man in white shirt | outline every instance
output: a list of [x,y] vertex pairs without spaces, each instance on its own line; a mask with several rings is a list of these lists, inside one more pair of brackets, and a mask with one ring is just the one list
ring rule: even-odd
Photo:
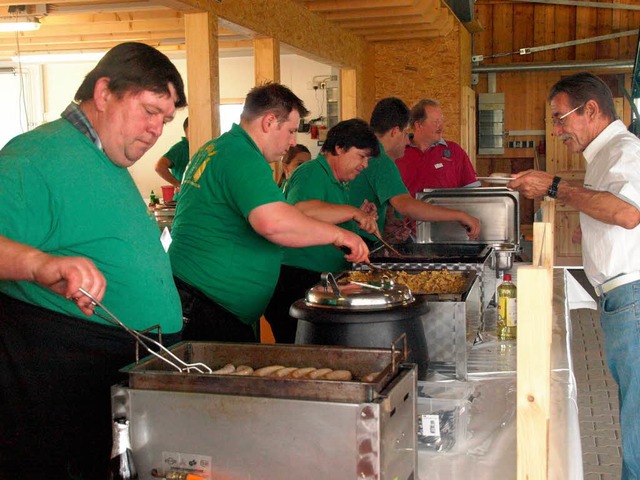
[[574,241],[582,241],[584,272],[598,293],[602,328],[605,336],[605,350],[608,366],[619,387],[620,417],[622,436],[623,457],[622,480],[640,478],[640,417],[636,412],[640,399],[640,264],[640,150],[640,139],[633,135],[617,117],[610,89],[597,77],[588,73],[578,73],[561,80],[552,87],[549,97],[554,131],[571,152],[582,152],[586,161],[586,173],[583,187],[576,187],[566,181],[545,172],[529,170],[518,174],[507,186],[522,193],[528,198],[540,198],[546,195],[580,210],[580,225],[574,234]]

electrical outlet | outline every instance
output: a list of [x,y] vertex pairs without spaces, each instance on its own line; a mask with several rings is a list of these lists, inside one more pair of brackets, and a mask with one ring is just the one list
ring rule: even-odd
[[326,82],[320,82],[319,87],[321,89],[326,89]]

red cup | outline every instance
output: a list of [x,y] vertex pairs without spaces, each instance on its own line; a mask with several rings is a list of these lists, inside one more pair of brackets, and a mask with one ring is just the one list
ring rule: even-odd
[[170,185],[165,185],[161,187],[162,191],[162,195],[164,203],[167,203],[173,201],[175,189],[174,186]]

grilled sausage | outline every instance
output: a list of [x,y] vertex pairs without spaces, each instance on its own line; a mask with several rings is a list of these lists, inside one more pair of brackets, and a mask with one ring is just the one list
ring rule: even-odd
[[309,373],[314,371],[317,369],[313,367],[302,367],[304,368],[299,368],[292,372],[291,371],[290,377],[293,378],[302,378],[309,374]]
[[265,377],[263,376],[269,376],[279,369],[282,369],[286,367],[279,365],[269,365],[271,366],[266,366],[258,369],[254,371],[253,375]]
[[234,365],[230,364],[226,364],[225,366],[220,369],[216,370],[211,373],[215,374],[232,374],[235,370],[235,369]]
[[248,375],[252,375],[254,371],[255,370],[251,367],[246,365],[241,365],[236,368],[235,372],[232,373],[235,375],[242,375],[240,376]]
[[351,372],[347,370],[335,370],[328,373],[321,377],[321,379],[325,380],[344,381],[348,381],[352,380],[353,376]]
[[297,370],[297,367],[286,367],[278,370],[271,374],[272,375],[269,376],[282,378],[287,377],[294,371]]
[[328,368],[321,368],[309,373],[306,377],[307,378],[314,379],[318,379],[329,373],[333,371],[332,369]]
[[375,372],[373,372],[366,375],[362,378],[362,382],[367,383],[371,383],[375,381],[375,379],[382,373],[379,371]]

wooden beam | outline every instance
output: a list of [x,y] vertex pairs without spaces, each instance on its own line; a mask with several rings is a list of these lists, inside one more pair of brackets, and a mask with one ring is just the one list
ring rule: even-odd
[[340,75],[340,116],[341,120],[345,120],[357,117],[358,108],[357,107],[357,73],[355,69],[348,68],[342,68]]
[[316,0],[305,4],[306,8],[313,12],[320,12],[344,10],[350,10],[368,8],[372,8],[395,9],[405,7],[413,7],[419,0],[377,0],[373,2],[370,0]]
[[388,9],[364,8],[358,10],[338,11],[333,10],[327,13],[322,14],[323,17],[331,21],[336,21],[363,18],[389,18],[397,15],[401,16],[414,15],[430,15],[442,8],[439,0],[419,0],[414,6],[408,7],[404,7],[390,10]]
[[218,136],[220,132],[219,101],[220,96],[219,89],[218,51],[217,36],[217,16],[210,13],[194,13],[185,15],[185,33],[187,48],[187,65],[190,138],[190,153],[191,157],[205,142]]
[[255,84],[258,85],[268,82],[280,82],[280,45],[278,41],[273,38],[267,37],[263,37],[254,39],[254,50]]

